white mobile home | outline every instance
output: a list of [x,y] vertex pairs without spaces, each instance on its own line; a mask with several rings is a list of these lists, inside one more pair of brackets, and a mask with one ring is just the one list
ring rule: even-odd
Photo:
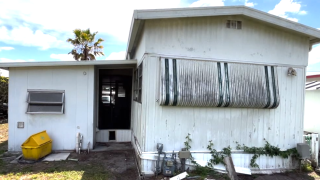
[[319,79],[320,81],[320,74],[315,74],[317,75],[310,75],[306,77],[305,96],[305,105],[304,124],[304,131],[320,134],[320,122],[318,122],[318,114],[317,112],[320,107],[320,93],[319,88],[320,90],[320,84]]
[[[221,7],[145,10],[136,10],[133,16],[128,44],[126,61],[55,62],[11,63],[1,64],[2,68],[10,69],[9,102],[9,151],[19,151],[22,143],[29,135],[46,129],[53,140],[53,149],[75,149],[75,136],[78,131],[84,135],[84,144],[90,143],[90,148],[95,148],[95,142],[116,142],[131,141],[136,151],[140,168],[143,173],[152,174],[155,166],[156,152],[156,143],[163,143],[165,151],[179,151],[184,145],[185,138],[189,132],[193,141],[191,150],[196,160],[206,161],[209,156],[207,148],[208,141],[212,140],[217,150],[230,146],[235,150],[236,142],[250,146],[264,146],[264,138],[271,144],[284,150],[295,146],[302,141],[303,129],[305,70],[308,60],[308,53],[312,45],[320,41],[320,31],[288,20],[246,7]],[[261,170],[292,169],[291,160],[261,157],[258,161]],[[250,155],[233,153],[235,167],[250,167]],[[23,128],[17,128],[18,121],[25,124]]]

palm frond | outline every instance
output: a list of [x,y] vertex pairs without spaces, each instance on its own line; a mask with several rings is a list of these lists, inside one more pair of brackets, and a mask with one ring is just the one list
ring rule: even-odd
[[73,30],[75,36],[74,39],[70,38],[69,37],[66,41],[70,43],[74,46],[74,49],[68,54],[72,54],[75,60],[95,60],[95,56],[97,56],[104,55],[103,51],[102,53],[104,47],[100,44],[104,41],[101,37],[95,43],[95,36],[96,36],[98,32],[92,32],[92,34],[89,28],[84,30],[78,29]]

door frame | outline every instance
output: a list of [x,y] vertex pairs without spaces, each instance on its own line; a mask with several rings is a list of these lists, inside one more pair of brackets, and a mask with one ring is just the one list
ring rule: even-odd
[[[97,134],[100,130],[98,126],[99,118],[99,90],[100,92],[99,86],[100,78],[99,80],[100,70],[112,70],[131,69],[132,71],[132,75],[131,73],[132,79],[131,98],[131,109],[132,111],[132,107],[133,99],[132,101],[133,95],[133,73],[136,68],[137,67],[132,67],[132,65],[128,66],[123,65],[121,66],[112,67],[108,66],[95,66],[94,73],[94,116],[93,133],[94,142],[93,146],[95,147],[97,136]],[[118,130],[119,132],[127,130],[131,132],[132,128],[132,124],[130,123],[130,128],[128,129],[108,129],[108,131],[116,131]],[[132,117],[132,113],[130,113],[130,122],[131,122]]]

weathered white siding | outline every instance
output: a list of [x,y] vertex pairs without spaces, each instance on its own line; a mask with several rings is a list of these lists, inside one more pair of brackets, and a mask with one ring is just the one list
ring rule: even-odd
[[[208,141],[213,140],[215,150],[219,150],[230,145],[234,151],[237,143],[259,147],[264,146],[266,140],[271,144],[277,146],[283,150],[294,147],[302,141],[303,130],[305,69],[307,63],[309,44],[307,37],[272,26],[252,19],[239,16],[222,16],[220,17],[188,18],[174,19],[146,20],[144,28],[146,36],[144,45],[146,49],[144,57],[142,104],[133,103],[132,114],[132,125],[133,133],[137,138],[142,152],[156,152],[156,143],[164,143],[164,151],[179,151],[184,145],[185,138],[189,132],[193,140],[191,151],[207,151]],[[158,60],[162,57],[185,59],[195,59],[213,61],[236,62],[255,64],[273,65],[277,67],[279,84],[280,102],[279,108],[274,109],[225,108],[187,107],[168,107],[160,106],[158,102],[159,96],[159,75],[160,65]],[[290,159],[260,157],[257,161],[261,169],[270,169],[292,168],[293,164]],[[155,161],[149,159],[155,159],[154,155],[141,154],[141,171],[151,173],[154,169]],[[233,154],[234,163],[238,167],[250,167],[250,160],[252,155],[238,154]],[[242,20],[242,30],[225,28],[226,20]],[[205,153],[193,154],[197,160],[206,161],[210,156]],[[294,67],[297,72],[297,76],[287,76],[288,67]]]
[[[83,135],[83,147],[86,148],[89,141],[92,149],[93,135],[93,118],[94,108],[93,104],[94,100],[94,66],[76,66],[74,67],[48,67],[10,68],[9,101],[10,106],[9,111],[9,151],[21,151],[20,145],[31,135],[46,130],[53,141],[52,146],[53,150],[70,150],[75,149],[75,141],[76,133],[79,132]],[[27,94],[27,89],[36,89],[65,90],[65,113],[60,115],[46,114],[26,114],[27,104],[26,100]],[[24,122],[25,127],[22,129],[17,128],[17,122]]]
[[304,124],[304,130],[307,131],[311,132],[318,133],[320,134],[320,121],[319,112],[318,112],[320,108],[320,91],[318,90],[306,90],[305,95],[305,105]]
[[[288,67],[277,67],[279,84],[280,100],[280,104],[278,108],[274,109],[258,109],[236,108],[221,108],[187,107],[171,107],[159,106],[157,101],[158,97],[158,91],[159,57],[149,57],[144,63],[144,86],[146,90],[142,106],[146,115],[141,117],[146,117],[146,142],[144,147],[144,151],[156,151],[156,143],[164,143],[164,151],[178,151],[184,147],[185,138],[189,132],[193,141],[191,145],[193,151],[205,151],[209,140],[213,141],[215,149],[219,150],[230,145],[235,151],[236,142],[250,146],[262,147],[265,143],[264,138],[271,144],[277,146],[282,149],[286,149],[295,147],[297,143],[302,142],[303,128],[303,104],[304,86],[299,86],[299,84],[304,84],[304,68],[296,68],[298,76],[293,77],[287,76],[287,71]],[[288,162],[276,159],[261,158],[259,165],[261,169],[289,168]],[[234,162],[237,166],[244,167],[249,167],[250,159],[247,155],[241,156]],[[203,154],[200,154],[201,161]]]
[[[149,20],[145,22],[145,27],[144,32],[147,38],[145,40],[146,53],[152,53],[164,55],[171,55],[192,58],[192,57],[205,59],[209,58],[221,59],[231,61],[235,61],[259,63],[295,65],[307,65],[307,61],[309,49],[309,38],[286,30],[282,29],[251,19],[240,16],[221,16],[219,17],[185,18],[175,19],[171,19]],[[242,21],[242,30],[226,28],[226,20],[237,20]]]
[[142,60],[144,53],[145,55],[146,47],[146,42],[147,34],[143,32],[145,31],[143,29],[141,36],[139,40],[139,42],[136,48],[136,50],[134,55],[135,56],[131,58],[138,60],[137,64],[140,64]]

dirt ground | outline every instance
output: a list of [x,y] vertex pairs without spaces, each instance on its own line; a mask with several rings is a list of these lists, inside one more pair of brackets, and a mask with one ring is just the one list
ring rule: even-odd
[[112,148],[106,151],[100,152],[91,152],[89,153],[83,152],[79,154],[72,152],[68,158],[79,160],[77,161],[73,161],[69,160],[56,162],[45,162],[41,161],[30,164],[20,164],[22,163],[11,164],[10,162],[16,158],[19,154],[6,153],[7,149],[8,131],[8,123],[2,119],[0,122],[0,180],[5,179],[91,179],[97,179],[101,180],[105,179],[116,180],[136,180],[138,177],[138,173],[133,149],[130,143],[124,143],[120,145],[121,149],[112,150]]

